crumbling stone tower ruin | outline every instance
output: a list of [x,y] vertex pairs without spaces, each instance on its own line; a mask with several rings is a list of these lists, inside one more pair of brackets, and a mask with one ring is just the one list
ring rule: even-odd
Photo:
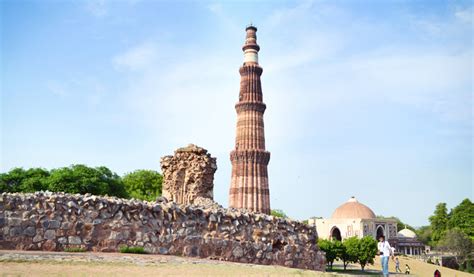
[[262,69],[258,63],[258,52],[260,48],[256,41],[256,34],[257,28],[249,25],[246,29],[246,41],[242,48],[244,52],[244,62],[239,71],[241,76],[239,101],[235,106],[237,113],[237,123],[235,148],[230,154],[230,159],[232,163],[232,173],[230,190],[229,195],[229,206],[236,208],[243,208],[251,211],[269,214],[270,210],[269,189],[267,167],[270,157],[270,152],[265,150],[264,126],[263,116],[266,106],[262,101],[262,91],[260,77],[262,73]]
[[161,158],[161,166],[163,174],[163,184],[162,195],[171,201],[182,204],[192,204],[196,198],[201,197],[213,199],[213,186],[214,174],[217,169],[216,158],[211,157],[207,150],[190,143],[187,147],[177,149],[174,156],[166,156]]

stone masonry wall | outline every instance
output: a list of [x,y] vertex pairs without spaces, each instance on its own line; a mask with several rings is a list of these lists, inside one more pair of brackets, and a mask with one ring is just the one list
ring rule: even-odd
[[69,247],[80,247],[92,251],[115,252],[122,246],[142,246],[151,253],[167,254],[216,259],[247,263],[280,265],[305,269],[325,270],[325,258],[316,245],[317,237],[316,229],[302,223],[234,209],[224,209],[209,199],[195,201],[198,205],[178,205],[160,197],[156,203],[120,199],[113,197],[101,197],[89,195],[73,195],[60,193],[39,192],[32,194],[13,194],[3,193],[0,197],[0,249],[11,249],[61,251]]

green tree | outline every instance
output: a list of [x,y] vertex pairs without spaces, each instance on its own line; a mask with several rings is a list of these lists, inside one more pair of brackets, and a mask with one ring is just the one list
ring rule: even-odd
[[25,170],[22,168],[15,168],[7,173],[0,174],[0,192],[32,192],[39,191],[47,189],[47,179],[49,175],[49,171],[42,168],[32,168]]
[[107,194],[110,196],[116,196],[122,198],[129,198],[129,196],[125,188],[124,183],[121,177],[106,167],[104,166],[94,168],[101,174],[102,180],[102,181],[106,182],[108,186]]
[[418,239],[424,244],[433,246],[432,243],[432,237],[431,239],[432,233],[431,226],[423,226],[414,231],[416,234]]
[[356,237],[351,237],[346,239],[342,242],[343,246],[343,250],[340,256],[339,257],[343,262],[344,270],[346,270],[346,268],[349,263],[353,263],[358,262],[358,251],[359,245],[358,238]]
[[358,240],[358,250],[357,259],[358,261],[361,266],[362,271],[364,271],[366,265],[368,264],[372,264],[374,263],[374,259],[377,254],[378,249],[377,248],[377,241],[373,238],[369,236],[367,236]]
[[432,239],[435,243],[439,241],[444,235],[445,231],[446,232],[448,220],[448,215],[447,210],[446,203],[439,203],[436,207],[435,211],[433,215],[429,217],[432,233]]
[[271,215],[276,217],[283,218],[287,218],[287,216],[284,212],[283,210],[279,209],[273,209],[275,210],[271,210]]
[[55,192],[78,193],[82,194],[89,193],[96,195],[106,195],[122,197],[126,197],[126,195],[121,178],[116,174],[112,172],[106,167],[101,167],[93,168],[79,164],[52,170],[48,180],[48,189]]
[[123,184],[124,182],[126,192],[132,197],[138,199],[150,201],[154,201],[157,197],[161,195],[162,191],[162,175],[156,171],[150,170],[137,170],[133,172],[126,174],[123,178]]
[[462,231],[466,234],[472,239],[474,239],[474,204],[470,200],[466,198],[457,206],[451,211],[447,225],[448,229],[457,228]]
[[342,251],[344,251],[344,248],[341,242],[337,240],[334,240],[320,239],[318,243],[319,246],[321,250],[325,252],[326,260],[331,270],[332,270],[334,260],[338,258],[338,257],[342,255]]
[[461,230],[458,228],[454,228],[447,231],[442,239],[438,242],[438,249],[443,251],[452,253],[456,257],[456,262],[462,267],[466,261],[469,261],[469,259],[472,259],[473,250],[473,240]]
[[337,240],[332,240],[333,248],[334,254],[335,252],[336,258],[343,260],[341,258],[343,255],[344,257],[345,247],[341,241]]

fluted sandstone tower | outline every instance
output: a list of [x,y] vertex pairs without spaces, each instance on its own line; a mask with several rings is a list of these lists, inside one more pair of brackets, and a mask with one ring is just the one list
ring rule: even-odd
[[232,173],[230,190],[229,195],[229,207],[242,208],[257,212],[269,214],[270,210],[269,189],[267,167],[270,157],[270,153],[265,150],[264,125],[263,116],[266,106],[262,101],[262,93],[260,77],[262,73],[262,69],[258,63],[258,52],[260,48],[256,41],[256,34],[257,28],[253,26],[246,27],[246,41],[242,48],[244,52],[244,62],[239,71],[241,76],[239,101],[235,106],[237,113],[237,121],[235,149],[231,152],[230,157],[232,164]]

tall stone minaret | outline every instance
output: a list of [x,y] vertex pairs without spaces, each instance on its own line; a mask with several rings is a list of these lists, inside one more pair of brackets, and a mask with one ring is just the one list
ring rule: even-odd
[[246,39],[242,49],[244,53],[244,62],[239,71],[241,76],[240,86],[239,101],[235,106],[237,113],[236,141],[235,148],[230,154],[230,159],[232,163],[232,173],[230,190],[229,195],[229,207],[242,208],[257,212],[269,214],[270,210],[269,189],[267,167],[270,157],[270,153],[265,150],[264,124],[263,117],[266,106],[262,101],[262,93],[260,77],[262,73],[262,69],[258,63],[258,52],[260,48],[256,41],[256,34],[257,28],[249,25],[246,29]]

